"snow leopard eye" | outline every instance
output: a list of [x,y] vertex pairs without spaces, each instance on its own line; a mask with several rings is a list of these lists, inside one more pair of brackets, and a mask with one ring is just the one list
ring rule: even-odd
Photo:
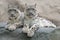
[[13,9],[9,9],[8,12],[8,13],[15,12],[13,13],[18,13],[17,10]]
[[33,27],[32,30],[35,30],[37,28]]

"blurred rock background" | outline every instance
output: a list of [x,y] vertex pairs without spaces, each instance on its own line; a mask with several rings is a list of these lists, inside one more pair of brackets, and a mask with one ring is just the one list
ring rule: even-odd
[[36,3],[37,5],[36,10],[37,8],[37,13],[39,13],[39,17],[40,16],[50,20],[54,23],[59,26],[60,24],[60,0],[0,0],[0,22],[4,22],[8,21],[8,8],[11,7],[9,8],[14,7],[15,7],[21,10],[22,11],[24,11],[25,3],[29,4],[33,4]]

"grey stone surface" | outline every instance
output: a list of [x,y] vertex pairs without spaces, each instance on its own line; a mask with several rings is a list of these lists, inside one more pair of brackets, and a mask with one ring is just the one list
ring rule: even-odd
[[19,31],[21,30],[17,30],[13,32],[5,31],[1,33],[0,34],[0,40],[49,40],[50,34],[48,33],[41,32],[43,33],[36,32],[34,36],[30,38],[28,37],[27,36],[27,35],[21,32]]
[[[27,37],[27,35],[23,33],[22,32],[21,28],[18,29],[12,32],[9,32],[7,29],[6,31],[4,27],[2,28],[0,28],[0,40],[60,40],[60,29],[48,28],[40,28],[40,29],[36,31],[34,36],[30,38],[31,37]],[[0,27],[1,27],[1,26],[0,25]]]

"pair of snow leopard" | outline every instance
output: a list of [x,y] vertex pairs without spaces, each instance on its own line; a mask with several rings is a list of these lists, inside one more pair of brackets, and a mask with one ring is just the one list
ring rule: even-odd
[[34,35],[35,31],[36,31],[40,28],[42,28],[47,27],[45,28],[49,27],[50,28],[51,27],[56,28],[56,25],[52,23],[52,22],[48,20],[38,16],[38,14],[36,10],[36,4],[30,4],[32,5],[25,4],[25,7],[24,12],[22,12],[18,9],[14,8],[12,8],[8,10],[9,18],[8,25],[7,23],[6,29],[10,30],[11,31],[15,30],[19,27],[22,27],[22,31],[23,33],[27,33],[28,38],[29,37],[32,37]]

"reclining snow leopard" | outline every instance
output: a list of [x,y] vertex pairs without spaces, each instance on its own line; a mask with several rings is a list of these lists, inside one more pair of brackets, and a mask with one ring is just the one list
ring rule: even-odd
[[46,19],[39,17],[38,18],[38,14],[36,12],[36,4],[32,4],[32,5],[25,4],[26,7],[24,11],[24,26],[22,30],[25,34],[26,32],[28,37],[32,37],[33,36],[35,31],[39,29],[37,28],[49,27],[57,28],[55,27],[57,26],[50,21]]

